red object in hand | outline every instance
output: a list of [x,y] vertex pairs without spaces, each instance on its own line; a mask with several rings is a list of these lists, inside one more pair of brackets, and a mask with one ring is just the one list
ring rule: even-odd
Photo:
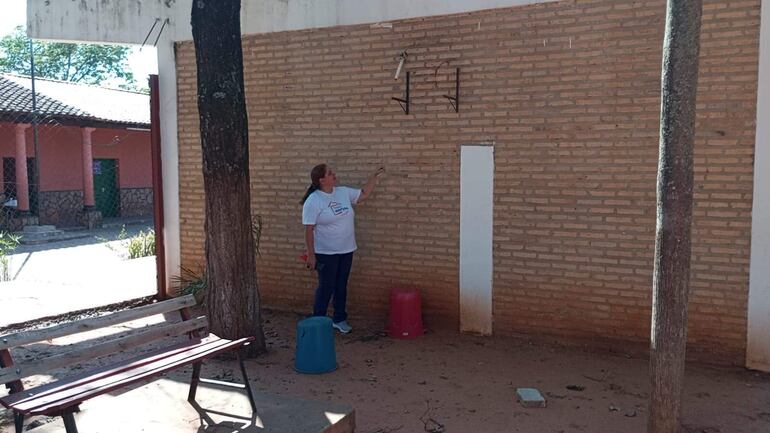
[[299,257],[299,258],[302,262],[306,263],[308,259],[308,255],[307,251],[304,251]]

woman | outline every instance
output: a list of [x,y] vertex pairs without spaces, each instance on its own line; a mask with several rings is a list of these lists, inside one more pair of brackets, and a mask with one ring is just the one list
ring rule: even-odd
[[308,269],[315,269],[318,274],[318,286],[316,290],[313,312],[313,316],[326,316],[328,305],[332,296],[334,300],[333,328],[345,334],[353,330],[347,321],[346,304],[347,284],[352,262],[353,252],[357,249],[354,230],[354,211],[352,205],[360,203],[367,199],[373,192],[379,175],[384,172],[384,168],[380,168],[370,176],[362,190],[336,185],[337,179],[333,170],[324,163],[314,167],[311,172],[311,184],[301,202],[303,206],[302,221],[305,228],[305,239],[307,250],[306,265]]

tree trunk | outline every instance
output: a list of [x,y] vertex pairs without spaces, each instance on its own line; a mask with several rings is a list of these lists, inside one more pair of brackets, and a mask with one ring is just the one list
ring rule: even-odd
[[651,389],[648,433],[676,433],[679,428],[684,371],[691,248],[691,233],[693,186],[693,151],[701,11],[701,0],[668,0],[663,52],[661,116],[657,189],[657,216],[654,264],[650,369]]
[[206,302],[211,332],[225,338],[256,337],[256,341],[250,345],[249,355],[254,356],[266,350],[260,312],[260,302],[257,284],[255,246],[251,220],[247,116],[243,80],[240,22],[240,0],[193,0],[192,5],[192,31],[196,53],[198,97],[205,194],[205,246],[207,289]]

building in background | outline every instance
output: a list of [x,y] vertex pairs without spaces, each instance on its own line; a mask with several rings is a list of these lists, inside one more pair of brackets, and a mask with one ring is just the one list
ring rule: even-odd
[[48,224],[60,227],[83,226],[92,227],[100,225],[102,218],[152,216],[152,177],[150,159],[150,116],[149,95],[141,93],[46,79],[35,79],[37,122],[37,135],[33,126],[33,99],[31,78],[0,73],[0,151],[3,186],[0,195],[2,206],[2,225],[15,230],[26,224]]

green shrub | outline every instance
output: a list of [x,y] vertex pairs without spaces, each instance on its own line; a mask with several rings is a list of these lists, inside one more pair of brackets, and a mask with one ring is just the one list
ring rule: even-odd
[[138,235],[128,239],[127,244],[128,258],[132,259],[151,256],[154,256],[156,252],[155,239],[155,233],[152,228],[145,233],[144,231],[140,231]]
[[202,305],[205,301],[205,291],[207,284],[205,273],[205,270],[201,269],[196,271],[185,267],[181,267],[181,272],[179,276],[172,277],[175,286],[177,286],[179,295],[193,295],[198,303]]
[[109,249],[117,253],[122,257],[130,259],[152,256],[156,255],[155,234],[154,229],[150,229],[146,232],[142,231],[136,236],[129,238],[124,225],[115,240],[120,244],[117,247],[109,244],[109,239],[99,238],[101,241],[105,242],[105,246]]
[[0,230],[0,281],[8,281],[12,280],[10,273],[10,259],[8,256],[19,244],[20,237]]

